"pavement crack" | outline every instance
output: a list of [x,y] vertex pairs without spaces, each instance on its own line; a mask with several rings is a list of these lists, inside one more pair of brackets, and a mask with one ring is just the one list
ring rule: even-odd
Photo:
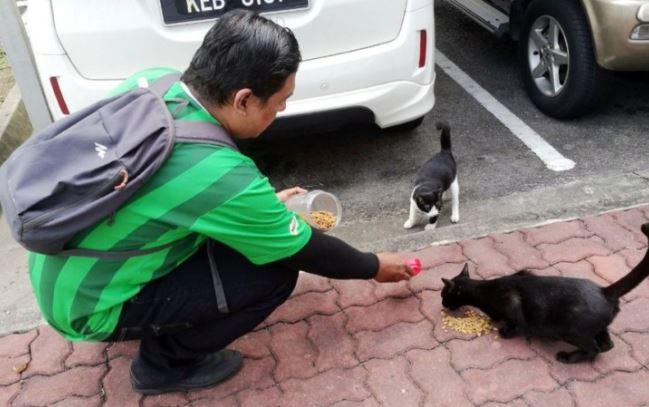
[[279,324],[284,324],[293,325],[298,324],[314,316],[331,316],[335,315],[340,312],[344,312],[345,311],[339,308],[336,312],[330,313],[316,312],[294,321],[282,319],[274,321],[273,323],[265,325],[261,328],[253,330],[253,333],[267,328],[271,328]]
[[307,325],[307,329],[305,334],[305,338],[308,343],[312,348],[315,354],[310,363],[314,370],[319,373],[319,370],[316,363],[321,353],[319,348],[311,337],[310,334],[313,328],[310,321],[311,317],[303,319]]
[[351,335],[355,335],[359,333],[366,332],[378,333],[402,323],[413,325],[422,322],[422,321],[428,319],[423,315],[420,316],[422,317],[416,320],[412,321],[401,320],[386,326],[379,329],[361,329],[357,331],[354,332],[348,331]]
[[324,405],[326,407],[330,407],[340,403],[345,402],[362,403],[367,400],[373,398],[373,394],[372,396],[370,392],[370,396],[363,399],[344,398]]
[[[32,346],[33,344],[40,335],[40,329],[36,329],[36,334],[29,343],[27,347],[29,356],[29,362],[27,363],[31,363],[32,361]],[[22,373],[21,376],[22,378]]]
[[630,233],[633,241],[639,244],[644,245],[646,241],[646,237],[644,235],[640,235],[638,234],[638,230],[630,228],[629,226],[624,223],[623,223],[614,215],[612,215],[612,219],[613,217],[615,223],[621,227],[624,230]]
[[361,359],[358,354],[358,351],[360,346],[360,342],[356,336],[347,329],[347,325],[349,321],[349,316],[345,313],[343,312],[344,321],[343,324],[343,328],[345,332],[350,338],[353,344],[354,348],[353,352],[352,353],[354,357],[359,363],[360,366],[362,364]]
[[633,374],[646,369],[642,365],[640,368],[631,371],[627,370],[617,370],[619,369],[612,370],[606,373],[601,374],[597,377],[593,379],[577,379],[573,378],[569,383],[578,383],[576,382],[585,383],[595,383],[612,375],[616,373]]
[[315,294],[313,293],[320,294],[325,294],[333,290],[337,292],[333,286],[332,284],[332,287],[323,291],[321,290],[314,289],[307,291],[301,293],[297,295],[293,295],[289,297],[287,301],[289,300],[296,299],[300,298],[308,294]]
[[540,251],[543,252],[542,250],[538,248],[539,246],[544,245],[551,246],[555,246],[563,244],[570,240],[588,240],[594,237],[600,239],[604,244],[604,239],[602,239],[599,235],[592,233],[594,234],[592,234],[588,236],[571,236],[559,241],[555,242],[541,242],[531,247],[535,248]]
[[377,400],[378,404],[381,404],[378,397],[371,387],[368,383],[370,377],[370,373],[364,362],[361,362],[359,366],[366,372],[365,376],[362,382],[362,384],[367,391],[370,395],[370,397],[376,400]]
[[[478,407],[484,406],[489,404],[491,403],[504,406],[517,400],[518,400],[522,401],[525,405],[530,406],[530,404],[524,399],[524,395],[519,395],[505,401],[498,400],[494,399],[488,399],[483,402],[479,404],[477,404],[473,403]],[[535,390],[530,390],[533,391]]]
[[622,334],[618,335],[619,334],[612,334],[629,347],[630,351],[630,357],[643,367],[649,370],[649,366],[641,361],[635,354],[632,344],[623,338]]
[[571,399],[572,407],[578,407],[576,403],[576,399],[568,387],[569,381],[567,383],[561,384],[556,388],[549,391],[542,390],[536,389],[532,389],[525,392],[522,396],[527,405],[534,407],[530,402],[529,403],[525,397],[531,393],[539,393],[548,396],[554,393],[563,389],[567,391]]
[[649,176],[647,175],[645,175],[637,171],[631,171],[630,175],[631,174],[646,181],[649,181]]
[[275,353],[271,345],[273,337],[273,334],[269,328],[270,327],[267,327],[263,329],[265,329],[268,331],[270,339],[267,347],[269,352],[270,358],[272,359],[273,363],[273,367],[270,375],[272,380],[275,384],[279,385],[279,381],[277,378],[276,374],[277,368],[279,364],[278,361],[278,357]]
[[531,361],[537,358],[535,357],[524,358],[513,356],[500,360],[495,362],[487,367],[482,367],[472,366],[465,368],[455,370],[459,373],[468,372],[466,371],[473,370],[488,371],[494,368],[506,363],[510,361]]
[[13,402],[17,399],[23,390],[24,386],[24,381],[21,380],[19,385],[18,389],[13,396],[12,396],[7,400],[8,402],[8,406],[13,406]]

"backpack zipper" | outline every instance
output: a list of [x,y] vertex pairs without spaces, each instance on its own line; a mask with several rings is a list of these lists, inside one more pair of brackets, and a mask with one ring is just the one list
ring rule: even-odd
[[113,189],[117,182],[123,179],[122,171],[126,169],[122,167],[114,177],[109,181],[93,190],[91,193],[83,196],[77,200],[66,205],[43,214],[24,222],[23,227],[23,233],[34,229],[52,220],[62,212],[74,206],[88,202],[98,197],[105,195],[106,192]]

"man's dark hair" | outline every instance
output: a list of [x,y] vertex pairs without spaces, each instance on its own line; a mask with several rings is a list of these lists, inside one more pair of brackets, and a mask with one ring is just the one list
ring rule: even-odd
[[237,9],[224,14],[213,26],[206,35],[202,44],[194,55],[189,67],[183,74],[181,80],[199,93],[201,99],[210,104],[217,106],[226,104],[237,90],[248,88],[264,102],[272,95],[281,89],[288,76],[296,72],[301,59],[298,43],[291,31],[253,12]]

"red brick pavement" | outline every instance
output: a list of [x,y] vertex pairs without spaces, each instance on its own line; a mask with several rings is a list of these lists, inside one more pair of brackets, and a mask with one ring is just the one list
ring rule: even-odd
[[645,282],[622,300],[621,312],[611,327],[615,348],[587,364],[564,365],[554,361],[554,353],[568,345],[521,339],[503,340],[491,335],[478,337],[445,331],[441,325],[440,277],[454,277],[466,261],[473,276],[490,279],[526,267],[540,274],[585,277],[604,285],[615,280],[636,264],[648,246],[638,227],[649,220],[649,206],[423,249],[403,256],[420,256],[426,271],[408,283],[378,285],[367,281],[332,281],[303,273],[292,297],[255,331],[232,344],[245,355],[244,367],[238,375],[214,388],[200,391],[143,397],[131,391],[127,371],[137,343],[102,344],[67,342],[47,327],[0,337],[0,406],[256,406],[504,406],[649,406],[649,283]]

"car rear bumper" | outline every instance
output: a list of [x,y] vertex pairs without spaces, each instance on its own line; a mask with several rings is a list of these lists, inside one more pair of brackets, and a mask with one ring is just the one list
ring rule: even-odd
[[369,88],[343,93],[311,98],[293,102],[280,117],[305,116],[312,114],[346,109],[351,107],[364,109],[373,113],[375,123],[382,128],[398,125],[423,116],[433,108],[435,100],[434,93],[434,80],[427,84],[423,85],[407,81],[400,81],[387,83]]
[[620,71],[642,71],[649,70],[649,41],[632,40],[630,36],[635,27],[642,23],[638,18],[638,11],[642,5],[646,4],[646,0],[582,0],[588,16],[593,36],[597,61],[600,66],[606,69]]
[[[281,117],[301,116],[322,112],[348,108],[361,108],[371,110],[378,126],[387,127],[407,122],[422,116],[432,109],[435,101],[433,91],[435,75],[434,64],[434,24],[432,3],[405,13],[402,27],[396,40],[379,45],[351,52],[305,61],[300,66],[296,81],[296,89]],[[41,80],[54,119],[63,117],[49,84],[49,77],[57,77],[64,98],[71,112],[80,109],[100,99],[119,84],[120,80],[90,80],[80,75],[66,54],[36,54]],[[419,68],[422,29],[426,31],[425,64]]]

